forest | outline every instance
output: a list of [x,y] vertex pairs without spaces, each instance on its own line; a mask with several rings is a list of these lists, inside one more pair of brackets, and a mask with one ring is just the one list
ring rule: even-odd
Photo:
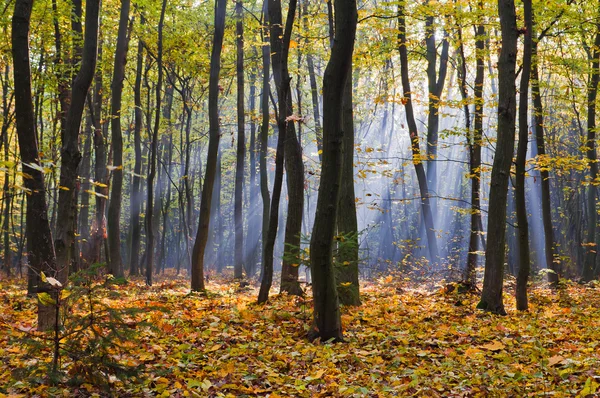
[[591,397],[600,394],[600,226],[597,106],[600,80],[600,2],[593,0],[421,0],[3,0],[0,21],[0,397],[78,397],[511,397],[534,396]]

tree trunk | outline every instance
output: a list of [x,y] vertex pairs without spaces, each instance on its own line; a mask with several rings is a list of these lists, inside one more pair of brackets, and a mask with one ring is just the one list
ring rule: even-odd
[[[554,235],[552,221],[549,172],[545,167],[540,171],[541,179],[541,189],[542,211],[546,263],[546,267],[553,272],[548,272],[548,281],[553,285],[557,285],[559,278],[559,268],[554,259]],[[546,154],[545,141],[544,113],[540,91],[538,66],[537,49],[537,41],[533,41],[532,52],[532,66],[531,77],[533,104],[534,108],[536,140],[538,156],[543,158]]]
[[528,116],[529,84],[532,61],[532,5],[531,0],[523,0],[526,31],[524,35],[524,47],[519,96],[519,135],[516,164],[516,206],[519,237],[519,269],[517,277],[516,296],[516,308],[524,311],[528,309],[527,286],[531,267],[529,245],[529,229],[527,217],[525,185],[527,147],[529,136]]
[[352,67],[345,84],[343,98],[343,115],[342,170],[337,219],[338,237],[338,260],[336,276],[337,291],[340,303],[345,305],[356,306],[360,305],[359,278],[359,271],[358,267],[359,255],[358,228],[356,209],[356,199],[354,183],[354,145],[355,139],[353,107],[352,76]]
[[87,0],[86,5],[86,23],[84,47],[82,60],[80,69],[73,83],[71,96],[72,102],[69,107],[62,143],[59,195],[58,204],[58,214],[56,228],[55,248],[59,279],[64,284],[67,280],[70,262],[76,253],[71,253],[72,244],[75,236],[76,192],[78,177],[78,169],[81,158],[79,150],[79,133],[87,95],[95,73],[98,42],[100,0]]
[[[438,195],[437,184],[437,155],[438,147],[440,99],[445,83],[447,71],[449,44],[446,34],[442,42],[442,52],[440,58],[440,62],[439,73],[437,70],[437,51],[435,34],[434,17],[432,13],[426,17],[425,30],[426,40],[428,90],[429,92],[428,103],[427,149],[427,183],[429,192],[433,192],[434,195]],[[431,200],[432,212],[435,213],[436,205],[437,200]]]
[[121,128],[121,105],[126,59],[128,47],[128,27],[130,0],[121,0],[121,6],[114,64],[113,78],[111,88],[112,92],[111,105],[111,123],[113,164],[112,169],[113,178],[111,186],[111,199],[109,204],[108,215],[109,272],[116,277],[123,277],[123,271],[121,252],[120,221],[123,178],[123,142]]
[[404,4],[403,3],[398,6],[399,47],[401,68],[401,76],[404,96],[403,101],[406,112],[406,118],[410,136],[413,161],[420,191],[423,220],[425,225],[429,252],[432,261],[436,262],[439,258],[432,211],[431,206],[431,201],[419,143],[418,131],[414,115],[409,77],[408,62],[408,52],[407,48],[405,14]]
[[209,143],[205,176],[201,199],[199,223],[196,239],[192,254],[192,273],[191,290],[196,291],[205,291],[204,276],[204,257],[209,230],[211,207],[217,162],[218,150],[220,138],[220,129],[218,103],[219,91],[219,78],[221,66],[221,54],[224,34],[226,7],[226,0],[215,0],[215,8],[214,25],[215,29],[211,57],[209,87]]
[[346,81],[351,78],[350,74],[357,22],[356,0],[335,0],[335,19],[336,31],[331,56],[326,69],[323,82],[323,128],[323,158],[316,213],[310,246],[310,256],[314,303],[314,322],[321,341],[342,339],[342,331],[332,254],[342,174],[344,133],[343,126],[343,100]]
[[506,214],[508,187],[511,165],[514,151],[516,100],[515,71],[517,52],[517,43],[518,33],[516,25],[516,16],[514,0],[498,0],[499,15],[502,31],[502,47],[498,63],[499,95],[498,112],[497,144],[492,171],[489,204],[488,231],[484,281],[481,299],[477,307],[497,314],[506,315],[502,299],[504,268],[506,233]]
[[235,185],[234,219],[235,229],[235,249],[234,272],[234,279],[243,279],[244,259],[243,190],[244,189],[245,155],[246,146],[245,137],[245,117],[244,94],[244,53],[243,7],[242,0],[237,0],[235,8],[236,10],[237,63],[236,61],[237,83],[237,124],[238,130],[236,160]]
[[[49,224],[45,194],[44,178],[38,158],[39,154],[37,146],[35,120],[33,108],[31,85],[31,76],[29,46],[29,35],[32,0],[16,0],[12,22],[12,46],[16,124],[17,133],[23,172],[32,177],[24,179],[24,186],[28,190],[27,201],[26,228],[28,260],[31,271],[32,279],[28,285],[28,295],[49,290],[47,286],[43,286],[40,276],[41,271],[54,276],[56,272],[56,261],[52,235]],[[38,300],[38,330],[48,330],[54,327],[56,319],[56,306],[46,306]]]
[[158,133],[160,126],[161,104],[161,93],[163,82],[163,30],[166,6],[167,0],[163,0],[158,28],[157,55],[158,80],[156,86],[156,96],[154,128],[152,132],[151,149],[151,153],[148,177],[147,186],[147,193],[146,230],[147,241],[146,244],[146,262],[145,279],[148,286],[152,285],[154,254],[154,205],[154,181],[156,174],[157,157]]
[[[134,118],[134,144],[135,158],[130,205],[131,250],[130,255],[130,276],[136,276],[140,274],[140,262],[139,255],[140,251],[141,231],[140,218],[142,199],[141,185],[142,167],[141,133],[143,120],[141,92],[143,61],[143,51],[144,43],[140,38],[138,41],[136,71],[134,87],[134,101],[135,105]],[[142,16],[140,23],[142,26],[145,22]]]
[[[483,230],[481,227],[481,194],[480,190],[481,180],[481,152],[483,128],[483,113],[484,105],[483,90],[485,70],[485,44],[484,40],[485,34],[485,28],[482,22],[483,16],[483,3],[478,1],[479,23],[475,29],[476,37],[475,41],[476,51],[476,72],[474,90],[474,124],[469,143],[469,147],[471,187],[471,222],[469,242],[469,250],[467,258],[467,265],[464,277],[464,282],[470,286],[475,286],[476,282],[476,271],[479,247],[479,239],[481,239],[483,249]],[[463,53],[463,62],[466,67],[466,60]],[[467,119],[467,123],[469,123],[470,115],[466,115]],[[464,70],[462,75],[466,78],[466,70]]]
[[263,31],[262,59],[263,61],[263,80],[261,102],[262,117],[259,146],[259,164],[260,184],[262,203],[262,224],[261,239],[262,258],[263,264],[267,236],[269,226],[270,196],[268,183],[267,159],[269,124],[270,120],[269,107],[270,75],[270,44],[267,39],[269,22],[268,17],[268,0],[264,0],[263,9],[264,26]]
[[597,188],[595,184],[598,174],[598,169],[596,149],[596,101],[600,76],[599,66],[600,60],[600,23],[598,23],[596,36],[593,49],[593,56],[591,62],[591,74],[589,82],[587,106],[588,110],[587,117],[587,128],[586,155],[589,163],[590,173],[590,183],[588,187],[587,207],[588,215],[587,242],[587,252],[585,256],[585,260],[583,274],[583,279],[588,282],[594,278],[597,252],[596,239],[597,214],[596,205],[596,192]]

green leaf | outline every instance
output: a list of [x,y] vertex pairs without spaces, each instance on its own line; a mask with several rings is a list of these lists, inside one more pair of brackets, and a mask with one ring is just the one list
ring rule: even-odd
[[45,306],[56,305],[56,301],[48,293],[44,292],[40,293],[38,293],[38,299],[41,304]]

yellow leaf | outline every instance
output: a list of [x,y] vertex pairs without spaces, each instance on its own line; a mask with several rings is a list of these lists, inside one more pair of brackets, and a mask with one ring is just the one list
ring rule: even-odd
[[289,44],[289,48],[294,48],[298,47],[298,43],[294,40],[290,40]]
[[56,302],[48,293],[44,292],[40,293],[38,293],[38,299],[41,304],[45,306],[55,305],[57,303]]
[[353,284],[350,282],[344,282],[340,284],[342,285],[340,286],[347,287],[351,285]]
[[491,351],[497,351],[501,350],[505,348],[505,345],[499,341],[494,341],[494,342],[483,345],[480,347]]

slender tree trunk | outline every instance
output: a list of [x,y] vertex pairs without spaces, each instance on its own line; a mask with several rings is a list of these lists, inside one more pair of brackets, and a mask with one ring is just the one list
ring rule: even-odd
[[268,0],[264,0],[263,9],[264,26],[263,33],[262,57],[263,63],[263,80],[261,102],[262,117],[259,146],[259,154],[260,184],[262,203],[262,228],[261,237],[262,260],[264,264],[264,258],[266,239],[268,233],[270,212],[270,195],[268,185],[267,159],[269,126],[270,116],[269,112],[270,70],[270,44],[268,40],[268,27],[269,23],[268,16]]
[[[56,261],[52,235],[49,224],[45,194],[44,176],[40,169],[39,155],[36,135],[35,118],[33,108],[31,85],[31,75],[29,45],[29,35],[32,0],[16,0],[12,22],[12,46],[16,125],[19,146],[23,171],[32,177],[24,179],[24,187],[28,190],[27,205],[26,227],[28,260],[32,277],[28,286],[28,294],[48,291],[48,286],[44,286],[39,273],[44,272],[50,275],[55,275],[56,269]],[[48,330],[54,327],[56,320],[56,306],[45,306],[38,299],[38,330]]]
[[76,253],[71,253],[72,245],[75,235],[76,217],[76,192],[78,176],[78,169],[81,158],[79,150],[79,133],[87,95],[95,74],[97,52],[100,4],[100,0],[86,0],[86,25],[84,46],[81,67],[73,83],[71,96],[72,102],[69,107],[63,138],[63,145],[61,153],[61,163],[57,222],[56,227],[55,248],[59,279],[64,284],[67,280],[70,262]]
[[[464,282],[470,286],[476,286],[476,271],[479,246],[479,240],[483,238],[483,230],[481,227],[481,194],[480,190],[481,182],[481,153],[483,126],[483,111],[484,107],[483,90],[485,70],[485,44],[484,40],[485,34],[485,28],[483,24],[483,4],[480,0],[478,3],[479,23],[475,28],[476,38],[475,42],[476,50],[476,72],[474,90],[474,124],[469,143],[469,147],[471,187],[471,222],[469,242],[469,250],[467,258],[467,265],[464,277]],[[470,124],[470,115],[468,115],[468,107],[465,108],[467,123]],[[466,67],[466,60],[462,52],[463,63]],[[462,73],[466,81],[466,69]]]
[[399,46],[403,92],[404,97],[403,100],[406,112],[406,118],[410,136],[413,161],[420,191],[423,220],[425,225],[429,252],[432,261],[437,261],[439,257],[435,232],[427,179],[423,164],[419,141],[418,131],[414,115],[409,77],[408,62],[408,52],[407,48],[405,14],[404,4],[403,3],[398,6]]
[[126,59],[128,47],[128,27],[130,0],[121,0],[121,6],[119,24],[114,64],[112,87],[111,112],[112,154],[113,159],[111,193],[111,198],[108,211],[108,232],[109,254],[109,272],[116,277],[123,277],[123,271],[121,252],[120,222],[123,178],[123,142],[121,128],[121,105]]
[[221,67],[221,53],[224,35],[226,7],[226,0],[215,0],[214,33],[211,60],[209,86],[209,143],[205,176],[202,192],[198,230],[192,256],[192,273],[191,290],[196,291],[205,291],[204,276],[204,258],[209,229],[213,191],[215,178],[220,137],[220,129],[218,103],[219,91],[219,78]]
[[[546,266],[553,272],[548,272],[548,281],[553,285],[557,285],[559,278],[559,268],[554,259],[554,235],[552,222],[549,171],[544,168],[540,171],[541,182],[542,218],[543,218],[544,238],[546,261]],[[537,152],[539,157],[543,157],[546,155],[545,140],[544,113],[540,91],[537,52],[537,41],[534,40],[532,46],[532,65],[531,78],[533,103],[534,109]]]
[[591,61],[591,73],[588,90],[587,113],[587,128],[586,155],[589,163],[590,173],[590,183],[588,187],[587,207],[588,217],[587,240],[587,252],[585,256],[585,260],[583,274],[583,279],[587,281],[594,279],[597,253],[596,238],[597,217],[596,202],[596,192],[597,188],[595,184],[598,177],[598,169],[596,149],[596,101],[600,76],[599,66],[600,60],[600,23],[597,23],[597,31],[593,49],[593,57]]
[[[142,162],[141,134],[143,119],[141,89],[142,82],[143,60],[143,51],[144,43],[140,38],[138,42],[136,65],[136,71],[134,87],[134,101],[135,105],[134,118],[134,144],[135,158],[130,205],[131,250],[130,255],[130,276],[136,276],[140,274],[140,262],[139,255],[140,251],[141,231],[140,217],[142,200],[141,184]],[[142,16],[140,24],[144,24],[144,19]]]
[[499,92],[497,140],[496,151],[492,171],[489,204],[491,211],[488,217],[488,233],[483,290],[478,308],[504,315],[506,314],[502,300],[506,234],[506,214],[508,187],[511,165],[514,152],[516,101],[515,70],[516,66],[518,33],[516,23],[516,14],[514,0],[499,0],[498,5],[502,34],[502,47],[498,63]]
[[524,37],[524,47],[519,96],[519,135],[516,164],[516,201],[517,219],[519,238],[519,269],[517,277],[516,296],[516,309],[524,311],[528,309],[527,286],[531,266],[530,262],[529,241],[529,230],[527,216],[525,187],[526,161],[529,134],[528,117],[529,83],[531,73],[532,59],[532,5],[531,0],[523,0],[526,31]]
[[234,278],[239,279],[243,279],[244,259],[243,196],[245,164],[245,152],[246,148],[245,135],[244,75],[244,52],[243,7],[242,0],[236,0],[236,11],[237,59],[236,65],[237,73],[237,123],[238,130],[236,158],[235,189],[234,219],[235,229],[235,249],[234,272]]
[[163,83],[163,29],[167,0],[163,0],[158,28],[158,42],[157,57],[158,79],[156,86],[156,94],[155,113],[154,128],[152,132],[151,153],[148,177],[147,186],[147,194],[146,229],[147,242],[146,245],[146,269],[145,276],[147,285],[151,286],[152,282],[155,238],[154,234],[154,180],[156,175],[157,159],[158,133],[160,126],[161,100],[161,91]]
[[[439,73],[437,69],[437,51],[434,21],[435,17],[431,14],[426,17],[425,32],[426,40],[428,91],[429,91],[428,104],[427,149],[427,184],[429,192],[433,192],[434,195],[438,195],[437,184],[437,157],[438,147],[440,99],[444,87],[447,71],[449,44],[446,34],[442,42],[442,52],[440,58],[440,62]],[[436,207],[435,203],[438,202],[434,198],[431,202],[434,214]]]
[[[256,154],[257,150],[256,129],[256,70],[252,69],[250,76],[250,116],[251,114],[250,127],[251,136],[250,139],[250,187],[249,192],[250,196],[249,203],[248,225],[246,239],[246,256],[245,267],[246,273],[249,278],[254,277],[259,249],[258,245],[259,239],[256,229],[260,224],[260,218],[258,210],[256,208],[257,202],[255,202],[259,195],[259,186],[257,182],[257,173]],[[256,56],[256,49],[254,48]]]
[[319,189],[315,221],[311,238],[310,251],[311,270],[313,285],[314,309],[314,323],[321,341],[342,339],[342,329],[332,254],[342,174],[344,133],[343,126],[343,100],[346,81],[352,78],[350,74],[357,22],[356,0],[335,0],[335,19],[336,31],[331,56],[324,75],[323,99],[323,154],[321,178]]

